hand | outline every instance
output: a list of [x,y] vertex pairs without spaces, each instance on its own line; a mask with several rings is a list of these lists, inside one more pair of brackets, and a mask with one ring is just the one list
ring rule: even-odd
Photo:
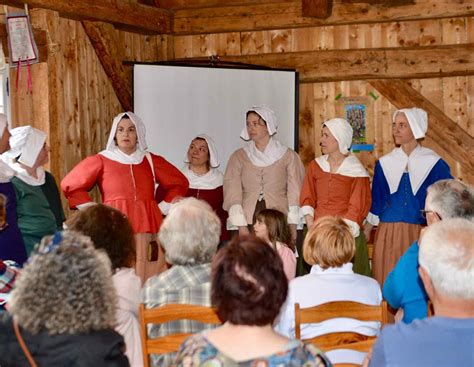
[[246,236],[250,234],[249,230],[247,226],[241,226],[241,228],[240,226],[238,230],[239,232],[239,236]]
[[394,317],[395,321],[398,322],[403,320],[404,314],[404,310],[401,308],[399,308]]
[[297,231],[296,224],[289,224],[289,226],[291,234],[291,240],[293,244],[296,244],[297,235]]
[[364,234],[366,238],[367,243],[368,242],[370,241],[370,237],[373,227],[373,225],[369,223],[366,223],[364,227]]
[[313,226],[314,222],[314,218],[310,215],[305,215],[306,225],[307,223],[308,230]]

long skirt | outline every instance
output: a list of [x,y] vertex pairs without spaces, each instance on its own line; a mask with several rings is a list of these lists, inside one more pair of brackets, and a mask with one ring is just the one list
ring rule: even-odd
[[399,222],[393,223],[381,222],[378,227],[375,235],[373,257],[372,265],[374,278],[383,286],[384,282],[390,271],[392,271],[399,259],[403,255],[413,242],[415,242],[419,237],[422,225]]
[[158,257],[157,261],[147,261],[147,251],[148,245],[152,240],[156,240],[156,234],[144,233],[135,233],[136,251],[136,263],[135,267],[137,276],[141,278],[143,285],[147,279],[164,271],[166,268],[165,256],[162,247],[158,245],[159,249]]
[[355,238],[355,242],[356,248],[355,256],[353,260],[353,269],[354,273],[355,273],[367,276],[371,276],[372,274],[370,267],[370,263],[368,253],[367,242],[363,231],[361,229],[359,236]]

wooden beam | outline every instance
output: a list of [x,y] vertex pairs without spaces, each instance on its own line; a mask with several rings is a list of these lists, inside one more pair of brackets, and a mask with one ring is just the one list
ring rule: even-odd
[[447,45],[421,47],[334,50],[323,50],[302,52],[278,53],[238,56],[220,56],[221,61],[227,61],[266,66],[274,68],[295,69],[300,72],[300,82],[305,83],[338,81],[345,80],[387,79],[402,79],[425,78],[459,76],[466,75],[474,75],[474,42],[469,44]]
[[442,148],[447,152],[465,168],[470,175],[474,174],[474,138],[472,137],[452,120],[441,110],[409,85],[406,81],[398,80],[373,80],[368,82],[391,102],[395,107],[400,108],[419,107],[425,109],[429,115],[429,128],[427,134],[430,137]]
[[296,0],[142,0],[147,2],[152,1],[158,7],[169,9],[197,8],[202,8],[222,6],[237,5],[256,5],[266,3],[291,2]]
[[453,0],[424,2],[406,6],[388,7],[382,5],[360,4],[348,4],[334,1],[332,15],[324,20],[302,16],[302,7],[301,0],[291,2],[265,3],[257,5],[240,6],[240,5],[209,8],[193,8],[177,10],[174,15],[173,32],[176,35],[212,33],[294,28],[303,27],[349,24],[360,24],[417,20],[474,16],[474,0],[458,1]]
[[32,8],[43,8],[59,12],[61,16],[78,20],[87,20],[102,21],[114,24],[122,28],[142,33],[169,33],[171,28],[171,23],[169,11],[152,6],[143,5],[133,1],[115,0],[109,0],[107,1],[99,0],[2,0],[2,3],[21,7],[26,4]]
[[119,44],[116,32],[111,24],[85,21],[82,22],[84,29],[90,40],[103,67],[105,72],[109,78],[116,94],[124,110],[129,111],[133,110],[131,77],[122,64],[122,56],[117,47]]
[[326,19],[331,15],[332,11],[333,1],[331,0],[302,0],[302,17],[312,17],[320,19]]
[[[36,29],[33,28],[33,36],[35,40],[38,49],[39,57],[39,62],[44,62],[47,60],[48,52],[48,45],[46,33],[45,31]],[[8,41],[7,39],[8,33],[6,29],[6,24],[0,24],[0,38],[5,55],[8,59],[9,55]]]

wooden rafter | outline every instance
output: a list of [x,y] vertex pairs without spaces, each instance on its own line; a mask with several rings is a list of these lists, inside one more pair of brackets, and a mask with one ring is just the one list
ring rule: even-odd
[[429,128],[427,134],[430,137],[442,148],[464,167],[467,169],[468,174],[474,175],[474,162],[472,158],[474,155],[474,138],[472,137],[452,120],[441,110],[409,85],[406,81],[398,80],[373,80],[368,82],[397,108],[418,107],[425,109],[429,115]]
[[203,8],[220,6],[239,5],[253,5],[267,3],[288,2],[292,2],[296,0],[139,0],[142,1],[153,2],[157,7],[161,7],[167,9],[195,8]]
[[300,74],[300,82],[324,82],[346,80],[389,79],[400,78],[404,79],[419,78],[445,77],[465,75],[474,75],[474,43],[466,44],[403,48],[352,49],[344,50],[323,50],[303,52],[278,53],[238,56],[222,56],[221,60],[279,68],[297,69]]
[[332,11],[333,1],[331,0],[302,0],[302,17],[312,17],[322,19],[326,19],[331,15]]
[[84,29],[90,40],[101,63],[105,72],[109,78],[116,94],[124,110],[129,111],[133,110],[132,93],[132,88],[131,77],[121,62],[122,58],[121,54],[117,48],[118,42],[117,36],[114,27],[107,23],[85,21],[82,22]]
[[3,0],[2,3],[14,6],[22,6],[26,4],[33,8],[43,8],[59,12],[62,16],[78,20],[87,20],[102,21],[110,23],[126,29],[142,33],[169,33],[171,28],[170,14],[168,10],[162,9],[152,6],[143,5],[133,1],[113,0],[104,1],[100,0]]
[[176,10],[174,14],[173,31],[175,35],[264,30],[348,24],[360,24],[417,20],[474,16],[474,6],[471,0],[467,1],[450,1],[424,2],[406,6],[389,7],[382,5],[377,5],[362,3],[348,3],[334,2],[331,16],[324,20],[302,16],[302,0],[290,2],[266,3],[243,6],[239,5],[208,8],[193,8]]

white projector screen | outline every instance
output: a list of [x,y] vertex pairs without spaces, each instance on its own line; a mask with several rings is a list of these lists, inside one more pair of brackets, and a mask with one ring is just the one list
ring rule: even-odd
[[297,71],[279,70],[265,70],[143,64],[134,64],[134,110],[144,121],[147,131],[147,142],[150,151],[163,156],[178,168],[183,166],[187,150],[192,138],[201,133],[206,133],[216,142],[221,163],[220,170],[224,172],[228,159],[233,152],[245,143],[239,136],[245,125],[245,113],[253,105],[267,105],[276,112],[279,128],[276,137],[284,144],[296,150],[298,141],[297,118]]

